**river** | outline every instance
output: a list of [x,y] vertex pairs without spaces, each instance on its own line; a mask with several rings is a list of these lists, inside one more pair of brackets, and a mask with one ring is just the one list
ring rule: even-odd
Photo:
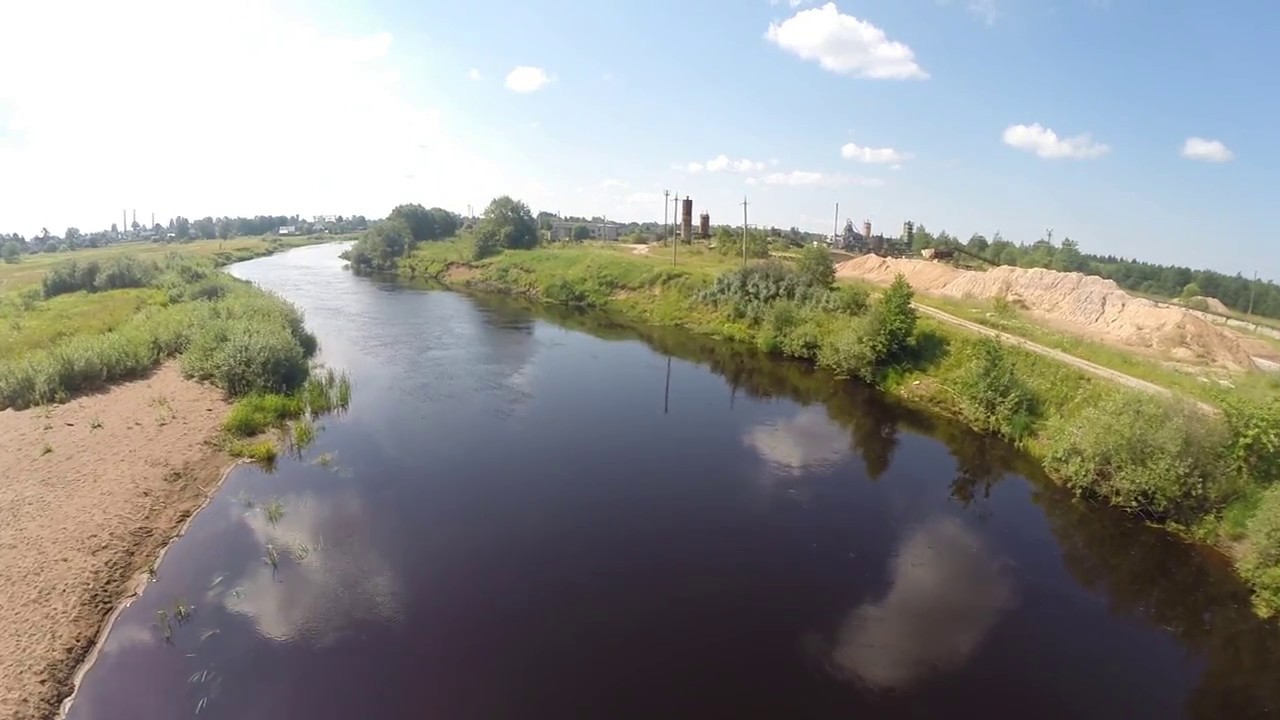
[[1116,514],[1069,498],[1013,448],[799,364],[683,334],[623,328],[596,317],[358,277],[346,271],[333,244],[240,263],[229,270],[298,304],[321,343],[322,361],[350,373],[355,389],[348,413],[323,419],[317,442],[271,470],[239,467],[165,556],[155,582],[120,616],[69,710],[75,720],[206,718],[547,718],[1249,718],[1280,709],[1279,631],[1251,616],[1247,594],[1218,557]]

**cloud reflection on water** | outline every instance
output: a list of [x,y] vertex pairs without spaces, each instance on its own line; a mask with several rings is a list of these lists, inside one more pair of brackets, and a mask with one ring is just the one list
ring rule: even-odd
[[1013,583],[1004,565],[990,556],[981,539],[956,519],[944,516],[930,520],[907,537],[890,565],[892,586],[882,601],[865,603],[851,611],[840,628],[830,660],[837,673],[859,680],[875,688],[903,690],[929,676],[959,668],[967,662],[1004,609],[1012,604]]
[[743,444],[753,449],[776,468],[791,475],[797,475],[805,471],[837,464],[851,454],[849,433],[830,420],[825,410],[819,407],[804,408],[792,417],[756,426],[748,430],[743,437]]
[[[276,571],[259,557],[249,562],[234,591],[224,589],[220,599],[228,610],[251,617],[262,636],[282,641],[305,639],[318,645],[330,642],[355,620],[395,620],[401,616],[402,592],[390,568],[378,554],[367,534],[367,514],[358,496],[350,493],[322,501],[310,493],[283,497],[284,516],[273,526],[261,508],[242,514],[264,556],[269,543],[277,549],[281,564]],[[296,559],[293,553],[302,542],[308,547]]]

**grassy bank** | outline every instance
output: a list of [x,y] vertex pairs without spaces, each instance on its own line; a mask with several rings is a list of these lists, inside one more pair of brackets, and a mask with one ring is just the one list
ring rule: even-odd
[[1185,401],[1162,399],[1127,390],[1050,359],[915,316],[909,288],[897,287],[879,296],[863,288],[835,285],[806,271],[803,256],[794,267],[771,261],[729,271],[736,263],[704,249],[681,251],[681,262],[673,268],[667,248],[658,256],[637,254],[625,247],[559,246],[507,252],[475,261],[466,241],[421,244],[397,264],[401,275],[435,278],[450,286],[522,295],[543,302],[604,309],[640,323],[681,327],[701,334],[749,342],[771,352],[805,360],[964,420],[977,430],[1011,440],[1040,460],[1050,476],[1078,495],[1108,503],[1193,538],[1217,544],[1232,556],[1240,573],[1255,589],[1258,610],[1269,614],[1280,610],[1280,485],[1280,406],[1271,394],[1259,399],[1253,394],[1225,389],[1196,393],[1222,408],[1221,416],[1208,416]]
[[144,260],[161,260],[172,252],[187,256],[209,258],[218,266],[263,256],[289,248],[341,239],[330,235],[308,236],[270,236],[240,237],[224,240],[200,240],[182,243],[132,242],[72,251],[23,255],[17,263],[0,263],[0,295],[40,284],[46,273],[54,267],[70,261],[85,263],[96,261],[100,263],[123,256],[129,256]]
[[[116,246],[99,251],[81,251],[60,263],[48,265],[36,283],[0,296],[0,332],[6,341],[0,347],[0,410],[67,401],[77,394],[99,390],[117,382],[142,377],[168,358],[178,357],[184,376],[214,385],[242,404],[261,403],[263,398],[283,398],[283,409],[246,431],[246,425],[228,426],[224,446],[234,454],[266,460],[275,458],[275,441],[252,441],[248,437],[294,418],[310,418],[346,403],[350,384],[330,373],[311,377],[311,359],[316,349],[316,339],[305,329],[301,315],[288,302],[217,270],[217,266],[321,240],[326,238],[293,238],[282,242],[253,239],[225,243],[202,242],[171,246]],[[341,404],[334,398],[340,381],[343,388]]]

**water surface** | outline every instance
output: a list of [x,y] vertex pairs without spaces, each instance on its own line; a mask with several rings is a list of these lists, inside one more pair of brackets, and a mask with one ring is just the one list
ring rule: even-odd
[[[318,246],[239,264],[231,272],[279,293],[304,309],[327,364],[350,371],[356,391],[348,414],[324,419],[318,442],[274,469],[239,468],[166,557],[156,581],[120,618],[70,710],[76,720],[175,718],[848,718],[859,717],[1238,718],[1266,716],[1280,701],[1277,629],[1252,619],[1244,591],[1216,558],[1110,512],[1071,500],[1010,447],[795,363],[684,335],[626,328],[572,313],[541,314],[510,300],[478,298],[355,277],[343,269],[338,246]],[[181,604],[195,609],[185,622],[161,619]],[[285,510],[274,524],[263,509],[274,500]]]

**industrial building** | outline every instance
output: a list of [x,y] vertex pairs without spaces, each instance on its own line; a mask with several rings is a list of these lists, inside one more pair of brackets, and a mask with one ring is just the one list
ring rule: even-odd
[[573,238],[573,232],[576,227],[583,226],[587,228],[591,239],[611,241],[617,241],[621,233],[622,226],[616,223],[608,222],[586,222],[552,221],[551,226],[551,240],[568,240]]

